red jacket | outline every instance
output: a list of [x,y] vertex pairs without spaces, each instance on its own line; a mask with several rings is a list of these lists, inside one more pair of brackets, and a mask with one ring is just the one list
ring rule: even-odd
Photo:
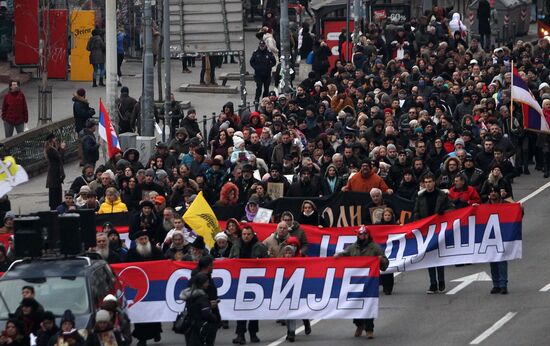
[[16,91],[7,93],[4,98],[2,108],[2,119],[7,122],[13,125],[16,125],[28,122],[28,112],[26,100],[24,94],[20,91]]
[[449,199],[454,200],[460,199],[460,200],[468,203],[468,205],[471,205],[475,203],[481,203],[481,200],[479,195],[475,188],[471,186],[467,186],[466,190],[462,191],[456,190],[454,186],[453,187],[449,189],[449,191],[448,195]]

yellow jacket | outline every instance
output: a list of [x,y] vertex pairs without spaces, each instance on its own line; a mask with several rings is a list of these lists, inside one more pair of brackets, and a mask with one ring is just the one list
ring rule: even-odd
[[112,213],[127,212],[128,210],[126,205],[122,202],[120,198],[116,198],[118,199],[111,203],[107,200],[101,204],[99,209],[98,214],[105,214]]

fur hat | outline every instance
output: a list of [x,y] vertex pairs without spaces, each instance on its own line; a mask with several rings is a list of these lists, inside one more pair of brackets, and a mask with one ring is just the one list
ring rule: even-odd
[[102,309],[102,310],[97,311],[95,321],[96,319],[96,323],[99,322],[109,322],[111,321],[111,317],[109,312],[106,310]]

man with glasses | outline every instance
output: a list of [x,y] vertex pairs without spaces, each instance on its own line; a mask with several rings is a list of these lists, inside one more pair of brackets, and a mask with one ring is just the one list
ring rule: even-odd
[[[245,226],[242,230],[240,241],[234,241],[230,254],[230,258],[268,258],[268,249],[263,243],[259,241],[251,226]],[[243,345],[246,344],[245,334],[247,330],[250,334],[250,340],[253,344],[261,342],[257,335],[259,328],[258,320],[252,320],[248,321],[248,329],[246,320],[238,320],[236,330],[237,337],[231,341],[235,344]]]

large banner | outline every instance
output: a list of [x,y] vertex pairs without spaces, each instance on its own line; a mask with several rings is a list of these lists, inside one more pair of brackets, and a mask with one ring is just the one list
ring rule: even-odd
[[[381,247],[390,261],[390,265],[386,272],[409,271],[436,266],[475,263],[482,263],[518,259],[522,257],[522,210],[519,202],[494,205],[482,205],[464,208],[419,220],[402,226],[382,225],[374,225],[368,226],[373,238]],[[320,228],[315,226],[301,225],[308,239],[308,257],[327,257],[341,251],[356,240],[356,227]],[[124,239],[128,239],[127,228],[124,224],[128,219],[127,213],[98,215],[95,223],[99,225],[110,218]],[[252,226],[261,242],[276,230],[277,224],[247,223]],[[221,228],[225,230],[225,222],[220,222]]]
[[[357,226],[370,223],[370,211],[367,206],[371,200],[369,193],[353,192],[339,192],[329,196],[314,198],[291,198],[287,197],[279,198],[262,207],[273,210],[273,215],[278,216],[285,211],[290,211],[295,215],[299,215],[301,206],[305,199],[312,200],[316,205],[321,216],[329,226],[336,227]],[[413,202],[395,195],[385,195],[384,200],[394,211],[398,220],[402,224],[410,222],[414,206]],[[230,218],[235,218],[239,219],[244,216],[244,205],[229,207],[214,207],[213,209],[218,220],[226,220]]]
[[[385,272],[408,271],[438,266],[474,263],[483,263],[519,259],[522,255],[522,210],[519,202],[494,205],[482,205],[464,208],[419,220],[402,226],[382,225],[373,225],[367,227],[376,243],[383,249],[390,262],[389,268]],[[308,255],[312,257],[325,257],[344,250],[350,244],[356,241],[356,227],[332,228],[323,228],[302,225],[309,243]],[[251,223],[260,240],[266,238],[276,230],[276,224],[257,224]]]
[[[377,257],[363,257],[343,258],[307,258],[247,260],[232,259],[215,261],[213,276],[220,300],[219,304],[221,315],[225,320],[255,320],[302,319],[331,319],[376,318],[378,311],[379,261]],[[154,261],[150,262],[118,264],[112,266],[122,284],[122,289],[128,302],[128,310],[132,322],[167,322],[175,320],[177,313],[183,310],[185,304],[179,297],[182,290],[188,286],[188,281],[195,263],[170,261]]]

